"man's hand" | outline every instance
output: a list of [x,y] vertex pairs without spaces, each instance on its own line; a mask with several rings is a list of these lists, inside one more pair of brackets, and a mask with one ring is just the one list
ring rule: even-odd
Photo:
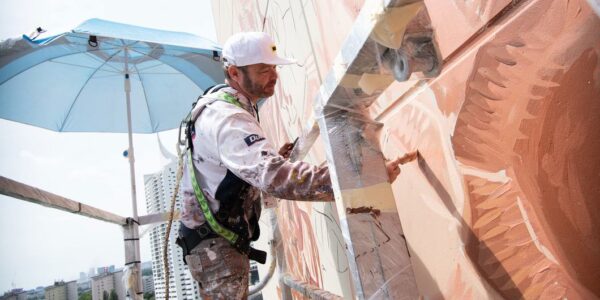
[[393,183],[397,177],[401,172],[401,170],[399,166],[400,164],[400,157],[396,158],[398,159],[386,161],[386,168],[388,176],[388,181],[389,183]]
[[395,160],[390,160],[386,161],[386,168],[389,180],[387,180],[391,183],[393,183],[397,177],[401,172],[400,165],[414,160],[417,158],[418,152],[416,151],[414,152],[405,154],[404,156],[396,158]]
[[294,143],[292,143],[288,142],[283,145],[278,152],[281,156],[287,159],[290,157],[292,150],[294,146]]

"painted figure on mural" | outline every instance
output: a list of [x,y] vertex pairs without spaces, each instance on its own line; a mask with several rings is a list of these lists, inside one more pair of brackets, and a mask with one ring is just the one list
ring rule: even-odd
[[[293,146],[290,142],[284,145],[277,151],[266,138],[260,125],[257,104],[258,100],[272,96],[278,79],[277,66],[291,64],[295,62],[278,56],[274,42],[267,34],[260,32],[247,32],[233,35],[226,42],[223,49],[224,67],[227,85],[212,88],[199,100],[191,114],[188,130],[189,157],[186,162],[182,184],[184,200],[178,244],[184,248],[185,259],[194,279],[199,282],[202,296],[209,299],[238,299],[247,297],[248,287],[249,259],[261,260],[261,251],[251,248],[248,243],[257,239],[260,233],[258,222],[261,211],[260,193],[267,193],[278,198],[294,200],[332,201],[333,197],[328,168],[314,166],[304,162],[290,162],[287,158]],[[398,159],[387,163],[388,176],[392,181],[400,172]]]
[[[424,234],[417,238],[407,225],[407,234],[411,245],[426,267],[415,273],[432,275],[418,283],[424,295],[449,299],[485,298],[526,299],[597,299],[599,294],[599,214],[597,181],[600,168],[597,152],[599,142],[597,113],[600,103],[600,42],[600,19],[584,1],[531,1],[506,15],[475,43],[468,46],[427,89],[385,122],[386,141],[381,147],[390,154],[401,146],[409,149],[417,145],[426,159],[416,170],[402,170],[413,177],[396,188],[414,187],[404,194],[401,205],[412,209],[412,216],[403,215],[403,221],[414,222],[413,218],[428,218],[430,227],[417,231]],[[454,258],[449,263],[434,260],[441,253]],[[451,49],[452,41],[442,39],[442,48]],[[433,247],[438,251],[429,258],[427,250]],[[434,11],[447,4],[437,4],[430,7]],[[420,185],[418,178],[422,174],[426,184]],[[464,242],[464,253],[453,250],[460,248]]]
[[467,252],[488,282],[506,298],[547,299],[554,298],[593,299],[600,295],[599,281],[600,255],[599,191],[597,187],[600,164],[597,153],[599,148],[598,117],[600,93],[598,59],[600,52],[600,20],[584,2],[541,1],[531,8],[530,14],[538,17],[516,18],[506,27],[511,29],[498,33],[478,51],[465,94],[465,101],[459,113],[453,141],[457,158],[461,164],[479,172],[465,175],[471,206],[473,237],[467,245]]

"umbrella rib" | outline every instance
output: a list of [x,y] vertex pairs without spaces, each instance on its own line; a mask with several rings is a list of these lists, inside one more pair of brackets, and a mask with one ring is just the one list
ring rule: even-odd
[[[150,51],[151,52],[158,48],[160,45],[161,44],[154,44],[156,45],[152,47]],[[135,49],[133,46],[132,49]]]
[[[184,76],[180,73],[169,73],[151,72],[145,72],[140,74],[149,75],[171,75]],[[120,76],[122,76],[122,74],[118,74],[114,73],[114,74],[107,75],[103,75],[95,76],[96,79],[105,78],[110,78]],[[136,73],[132,72],[131,74],[138,74],[140,73]]]
[[122,73],[116,74],[118,73],[112,73],[114,74],[107,75],[103,75],[95,76],[95,79],[108,78],[117,77],[121,77],[122,75]]
[[[178,72],[180,73],[176,73],[160,72],[145,72],[142,74],[151,75],[182,75],[182,73]],[[138,71],[139,73],[139,70]]]
[[145,53],[137,50],[133,48],[131,48],[129,49],[133,52],[135,52],[144,56],[146,56],[155,60],[156,60],[158,59]]
[[87,84],[100,68],[121,51],[117,51],[112,55],[101,65],[88,77],[75,97],[73,102],[72,102],[61,126],[59,131],[62,132],[66,124],[70,114],[78,98],[83,90]]
[[[146,99],[146,104],[148,111],[148,116],[150,120],[150,125],[153,126],[154,124],[153,119],[152,121],[152,116],[149,105],[148,104],[148,99],[145,88],[144,83],[142,79],[138,69],[136,64],[134,64],[134,68],[137,70],[138,70],[138,73],[137,73],[140,80],[140,82],[142,86],[142,90],[144,94],[144,98]],[[154,131],[153,127],[152,130]]]
[[[134,50],[132,48],[132,51],[136,52],[142,55],[149,57],[153,59],[161,61],[159,59],[148,54]],[[178,71],[182,74],[184,74],[187,78],[187,76],[185,73],[171,65],[168,65],[172,68]],[[163,54],[162,53],[161,57],[162,55],[169,56],[177,58],[181,58],[180,57]],[[191,80],[195,85],[202,89],[203,88],[199,86],[192,80]]]
[[[127,44],[126,41],[130,41],[132,40],[121,39],[120,40],[126,49],[131,50],[131,47],[139,43],[141,43],[141,41],[133,41],[133,43]],[[131,69],[127,69],[126,72],[129,73],[133,73]],[[133,65],[135,65],[135,62],[129,62]],[[128,53],[127,55],[129,55]]]
[[[202,55],[206,56],[210,54],[213,50],[206,49],[200,48],[188,48],[197,52],[186,50],[188,49],[168,49],[164,48],[165,52],[167,51],[180,52],[183,54]],[[147,49],[144,47],[130,47],[130,49]],[[156,49],[159,46],[172,46],[170,45],[162,45],[160,44],[155,47],[152,48],[152,50]],[[169,54],[164,54],[167,55]]]
[[[138,71],[138,74],[140,74],[139,72],[140,70],[143,71],[147,69],[153,68],[158,66],[165,65],[165,63],[143,52],[139,51],[134,47],[131,47],[128,49],[132,50],[132,51],[142,55],[145,56],[152,58],[156,61],[160,62],[159,64],[152,66],[147,67],[142,69],[138,69],[136,66],[136,70]],[[151,52],[153,51],[161,45],[157,44],[151,48],[150,51]]]
[[[112,43],[109,41],[113,38],[108,38],[104,40],[103,39],[102,44],[106,44],[111,46],[114,48],[109,48],[97,49],[100,50],[110,50],[121,49],[121,50],[125,47],[129,47],[130,45],[134,45],[140,42],[138,41],[133,41],[133,43],[129,44],[128,44],[122,39],[118,39],[121,43],[120,45],[118,44]],[[81,51],[83,52],[88,56],[93,59],[99,62],[103,62],[102,60],[95,57],[90,54],[91,51]],[[117,68],[113,66],[109,65],[106,65],[114,69],[115,71],[120,73],[122,71]],[[70,36],[77,39],[83,39],[85,40],[86,38],[79,36]],[[85,44],[80,44],[78,45],[87,47],[87,45]],[[117,39],[112,39],[116,41]]]
[[[191,56],[202,56],[206,58],[208,58],[206,54],[197,53],[189,52],[183,52],[182,50],[182,54],[185,54]],[[142,52],[138,51],[135,49],[130,48],[131,50],[143,55],[147,56],[154,59],[158,60],[158,58]],[[163,56],[168,56],[170,57],[184,59],[180,56],[171,54],[166,54],[164,53],[160,55]]]
[[[72,66],[79,67],[87,69],[97,69],[97,67],[93,67],[81,65],[68,63],[64,62],[59,62],[51,60],[48,61],[50,62],[60,64]],[[100,60],[98,60],[98,62],[103,62]],[[122,71],[119,71],[119,75],[121,72]],[[115,68],[115,70],[119,70],[117,69]],[[105,72],[110,72],[108,71],[107,71]]]
[[156,60],[156,61],[160,63],[152,66],[149,66],[144,68],[138,69],[138,73],[140,71],[145,71],[149,69],[155,68],[166,64],[160,61]]
[[[139,50],[131,49],[131,48],[129,49],[133,52],[135,52],[142,55],[143,56],[145,56],[157,61],[161,62],[163,65],[167,65],[165,63],[152,56],[150,56],[150,55],[143,52],[137,51]],[[137,70],[139,71],[140,70],[136,68],[136,70]],[[154,65],[153,67],[155,67]]]
[[60,58],[72,55],[83,53],[87,53],[92,51],[96,51],[105,50],[107,49],[99,49],[95,50],[90,50],[73,52],[55,57],[52,58],[48,60],[44,60],[39,62],[24,69],[7,78],[7,79],[2,82],[0,82],[0,84],[2,84],[8,81],[26,71],[32,68],[45,62],[52,61],[53,63],[52,59]]
[[[102,63],[103,66],[106,62],[101,59],[98,58],[89,53],[89,51],[82,52],[85,54],[85,55],[100,63]],[[116,71],[116,72],[121,73],[122,71],[115,67],[107,64],[107,66],[111,68]],[[110,55],[109,60],[114,56],[115,55],[111,56]],[[118,49],[120,48],[112,48],[114,49],[110,49],[108,50]],[[117,53],[119,52],[118,50]]]
[[[102,40],[101,42],[112,46],[119,47],[119,48],[128,47],[129,45],[124,42],[126,41],[122,39],[118,39],[120,42],[121,40],[121,45],[115,44],[116,43],[111,43],[110,40],[104,39],[106,40]],[[116,39],[115,39],[113,40],[118,40]]]

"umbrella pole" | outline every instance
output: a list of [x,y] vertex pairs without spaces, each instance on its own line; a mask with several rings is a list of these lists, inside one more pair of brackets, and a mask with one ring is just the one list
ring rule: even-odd
[[134,283],[134,291],[136,295],[131,295],[133,299],[141,299],[141,294],[143,294],[140,268],[141,262],[139,240],[139,228],[137,206],[136,186],[135,179],[135,174],[134,161],[135,163],[134,153],[132,131],[131,108],[131,100],[130,98],[131,88],[128,64],[128,48],[125,46],[124,53],[125,60],[124,73],[124,86],[126,97],[127,112],[128,132],[129,149],[128,150],[128,157],[130,168],[131,192],[133,215],[134,222],[133,227],[133,239],[131,240],[135,257],[133,262],[126,262],[128,263],[132,263],[132,276],[136,276]]

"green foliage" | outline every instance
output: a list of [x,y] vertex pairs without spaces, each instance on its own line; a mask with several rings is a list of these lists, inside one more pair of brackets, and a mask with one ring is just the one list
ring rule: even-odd
[[118,297],[118,296],[115,290],[113,288],[110,293],[110,295],[109,300],[119,300]]
[[103,297],[102,295],[103,300],[109,300],[109,293],[107,291],[103,291]]
[[143,298],[146,300],[155,300],[155,296],[154,292],[145,292]]
[[79,296],[78,300],[92,300],[92,296],[91,291],[86,291],[88,292],[81,293]]

